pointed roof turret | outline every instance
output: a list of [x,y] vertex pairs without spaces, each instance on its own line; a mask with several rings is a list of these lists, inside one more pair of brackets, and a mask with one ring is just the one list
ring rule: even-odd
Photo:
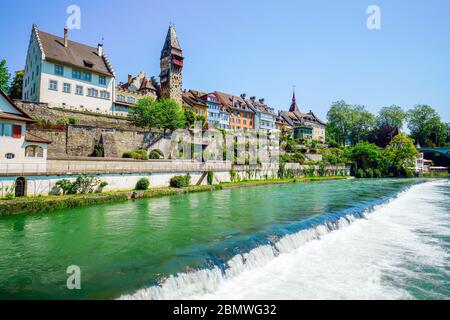
[[300,112],[299,108],[296,102],[295,90],[294,88],[292,101],[289,111],[292,112]]
[[170,23],[169,28],[161,55],[161,58],[165,57],[170,54],[172,53],[178,55],[178,56],[182,56],[182,50],[176,33],[175,26],[171,24]]

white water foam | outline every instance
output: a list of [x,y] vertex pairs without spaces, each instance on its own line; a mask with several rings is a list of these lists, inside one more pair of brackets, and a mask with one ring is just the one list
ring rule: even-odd
[[218,268],[180,274],[170,277],[160,285],[140,290],[131,295],[124,295],[119,299],[317,299],[410,299],[414,297],[403,287],[405,279],[423,280],[427,275],[421,271],[427,267],[438,268],[445,271],[449,269],[449,255],[435,236],[450,236],[449,211],[433,204],[437,201],[449,201],[437,189],[448,180],[417,185],[402,193],[396,198],[375,208],[363,219],[355,219],[352,215],[338,220],[338,228],[322,225],[283,237],[273,246],[261,246],[248,253],[236,256],[228,262],[228,267],[224,273]]

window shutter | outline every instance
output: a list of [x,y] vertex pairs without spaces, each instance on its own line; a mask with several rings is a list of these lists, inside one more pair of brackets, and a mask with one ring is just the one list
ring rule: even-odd
[[22,136],[22,126],[20,125],[14,125],[13,128],[13,138],[19,138],[19,140]]

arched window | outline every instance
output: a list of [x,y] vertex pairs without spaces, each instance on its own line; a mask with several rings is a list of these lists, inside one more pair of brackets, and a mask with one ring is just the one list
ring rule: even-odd
[[44,156],[44,152],[43,148],[39,146],[31,145],[32,146],[27,146],[25,149],[25,156],[28,157],[36,157],[41,158]]

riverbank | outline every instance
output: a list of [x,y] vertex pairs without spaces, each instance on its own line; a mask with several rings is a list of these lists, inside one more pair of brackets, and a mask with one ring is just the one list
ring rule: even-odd
[[25,198],[6,200],[0,200],[0,216],[7,216],[21,214],[43,213],[56,211],[56,210],[98,205],[102,204],[157,197],[185,194],[190,193],[219,191],[217,190],[267,185],[321,181],[349,179],[353,179],[353,177],[336,176],[332,177],[310,177],[283,179],[261,180],[244,181],[225,183],[209,186],[192,186],[180,189],[174,188],[155,188],[142,191],[129,190],[104,193],[98,193],[83,195],[47,196]]

